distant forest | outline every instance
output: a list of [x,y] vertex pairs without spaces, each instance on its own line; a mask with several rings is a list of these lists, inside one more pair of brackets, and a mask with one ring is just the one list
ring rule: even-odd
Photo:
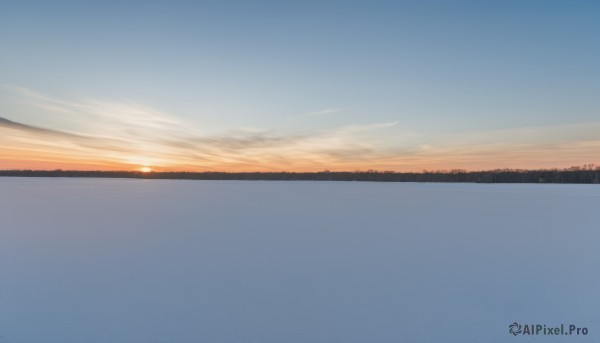
[[59,170],[0,170],[0,176],[23,177],[78,177],[111,178],[164,179],[209,180],[268,180],[343,181],[403,182],[452,182],[475,183],[560,183],[583,184],[598,184],[600,180],[600,167],[592,165],[588,165],[581,167],[573,167],[566,169],[528,170],[518,170],[504,169],[484,171],[471,171],[459,170],[411,172],[378,171],[372,170],[365,171],[337,172],[324,171],[318,172],[148,172],[126,171],[81,171]]

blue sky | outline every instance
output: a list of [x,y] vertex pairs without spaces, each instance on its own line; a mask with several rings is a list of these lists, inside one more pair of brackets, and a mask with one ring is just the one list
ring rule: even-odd
[[[529,130],[524,135],[541,136],[521,144],[538,147],[513,161],[505,156],[492,163],[483,160],[481,167],[536,167],[521,162],[535,160],[540,146],[564,142],[596,148],[600,137],[572,127],[595,127],[599,121],[600,91],[600,3],[592,1],[431,1],[176,2],[38,2],[18,1],[3,3],[0,13],[0,85],[0,116],[19,123],[63,131],[99,135],[91,129],[90,122],[76,124],[60,115],[23,98],[23,89],[56,101],[81,103],[92,101],[134,105],[176,117],[186,127],[195,127],[197,135],[232,135],[231,131],[248,130],[281,137],[324,134],[350,127],[383,126],[383,130],[346,138],[353,142],[363,142],[376,158],[376,165],[397,169],[420,169],[420,164],[402,164],[403,151],[410,151],[412,157],[423,147],[449,148],[461,146],[468,163],[421,163],[425,167],[477,167],[475,155],[469,155],[469,147],[490,144],[523,151],[523,146],[515,145],[511,132]],[[573,163],[595,163],[593,149],[576,156],[577,147],[563,157],[540,159],[539,166],[563,167]],[[369,159],[362,158],[359,163],[343,162],[342,166],[368,166]],[[498,137],[493,143],[476,140],[474,136]],[[565,125],[568,137],[551,138]],[[14,149],[34,149],[14,142]],[[327,160],[314,166],[317,170],[331,161]],[[164,157],[156,164],[169,167]]]

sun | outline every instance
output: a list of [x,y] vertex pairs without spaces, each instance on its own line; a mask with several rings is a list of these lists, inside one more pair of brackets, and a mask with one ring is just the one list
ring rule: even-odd
[[152,169],[150,167],[144,166],[145,167],[141,167],[140,170],[141,172],[146,173],[152,172]]

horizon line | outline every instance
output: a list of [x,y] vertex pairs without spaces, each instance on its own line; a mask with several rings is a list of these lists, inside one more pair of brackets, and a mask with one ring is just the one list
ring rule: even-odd
[[289,170],[275,171],[263,171],[259,170],[239,171],[226,171],[222,170],[200,171],[178,170],[99,170],[88,169],[86,170],[72,169],[64,169],[60,168],[52,169],[0,169],[0,173],[9,172],[67,172],[90,173],[120,173],[143,174],[171,174],[175,173],[188,174],[207,174],[211,173],[232,174],[253,174],[257,173],[266,174],[307,174],[330,173],[373,173],[408,174],[439,173],[466,173],[489,172],[529,172],[552,171],[600,171],[600,165],[593,163],[588,164],[578,165],[569,167],[535,168],[512,168],[508,167],[489,169],[465,169],[461,168],[443,169],[423,169],[420,171],[402,171],[392,170],[370,169],[362,170],[358,169],[352,170],[333,170],[325,169],[318,171],[293,171]]

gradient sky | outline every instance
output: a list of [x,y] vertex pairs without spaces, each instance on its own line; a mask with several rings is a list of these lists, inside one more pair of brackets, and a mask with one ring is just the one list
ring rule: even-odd
[[500,1],[145,1],[2,1],[0,14],[0,169],[114,169],[137,170],[144,166],[157,170],[337,170],[374,169],[387,170],[527,168],[565,167],[600,162],[600,2],[594,1]]

